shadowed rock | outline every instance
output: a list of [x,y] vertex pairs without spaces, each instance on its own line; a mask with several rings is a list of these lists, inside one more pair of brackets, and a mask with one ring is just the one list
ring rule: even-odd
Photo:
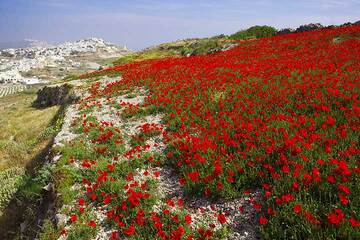
[[323,26],[319,23],[315,23],[317,24],[309,23],[311,24],[303,25],[301,26],[296,29],[296,32],[304,32],[311,31],[323,28]]
[[282,29],[276,33],[277,36],[280,35],[290,34],[295,32],[295,30],[290,28],[284,28],[286,29]]
[[64,104],[69,103],[75,100],[76,98],[75,96],[71,94],[71,89],[72,89],[71,85],[67,84],[64,84],[64,85],[52,87],[48,87],[46,86],[38,91],[37,95],[37,99],[33,102],[33,106],[37,108],[41,108],[48,107],[56,105],[60,105]]

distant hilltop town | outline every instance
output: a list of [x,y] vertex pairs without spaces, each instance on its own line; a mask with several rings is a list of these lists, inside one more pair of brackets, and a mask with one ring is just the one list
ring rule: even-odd
[[12,48],[0,50],[0,83],[13,83],[32,84],[60,79],[70,74],[76,73],[83,70],[85,72],[91,70],[96,70],[100,68],[101,64],[101,60],[118,57],[122,55],[126,55],[130,52],[126,46],[119,46],[105,42],[104,39],[94,38],[80,40],[75,42],[68,42],[57,45],[53,45],[32,41],[31,47],[14,49]]

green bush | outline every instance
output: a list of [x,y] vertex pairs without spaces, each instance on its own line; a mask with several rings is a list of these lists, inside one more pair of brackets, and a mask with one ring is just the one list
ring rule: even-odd
[[255,26],[248,28],[249,29],[239,31],[234,34],[231,35],[229,39],[238,40],[253,38],[257,38],[270,37],[275,35],[277,31],[274,27],[263,25],[265,26]]

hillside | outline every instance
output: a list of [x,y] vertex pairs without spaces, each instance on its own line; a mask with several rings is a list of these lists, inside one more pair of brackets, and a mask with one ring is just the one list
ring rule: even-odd
[[113,62],[113,65],[121,65],[132,62],[136,61],[140,61],[152,59],[157,59],[167,57],[179,57],[186,56],[203,55],[210,54],[221,51],[230,49],[230,48],[235,46],[237,44],[235,42],[229,39],[224,35],[223,35],[213,37],[209,38],[199,38],[179,40],[173,42],[165,43],[150,47],[126,56],[120,58]]
[[12,49],[14,48],[0,50],[0,83],[18,83],[31,84],[59,80],[69,75],[79,74],[94,70],[98,70],[101,65],[110,59],[118,58],[131,52],[123,47],[108,43],[101,39],[93,38],[88,39],[84,39],[74,42],[69,42],[57,45],[34,44],[30,47],[26,48]]
[[[360,239],[359,157],[360,121],[360,25],[350,25],[241,41],[230,40],[225,36],[206,39],[190,39],[164,44],[118,59],[112,67],[83,75],[78,79],[69,81],[80,100],[68,106],[61,117],[62,127],[58,131],[46,163],[35,170],[34,179],[28,180],[18,192],[17,199],[36,198],[35,194],[44,196],[42,203],[19,207],[15,198],[4,211],[8,213],[17,210],[19,214],[0,222],[0,237],[5,239],[23,236],[45,239],[275,239]],[[21,232],[4,231],[5,227],[13,230],[20,220],[22,224]]]

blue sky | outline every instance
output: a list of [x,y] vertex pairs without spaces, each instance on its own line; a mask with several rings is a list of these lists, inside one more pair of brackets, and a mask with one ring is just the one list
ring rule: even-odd
[[255,25],[271,25],[278,28],[293,27],[312,22],[319,22],[325,25],[341,23],[360,20],[360,0],[296,0],[292,1],[278,0],[254,0],[250,1],[232,0],[138,0],[0,0],[0,42],[14,41],[28,38],[52,42],[72,41],[87,37],[101,37],[108,41],[126,45],[133,49],[141,49],[159,43],[183,38],[212,36],[223,33],[228,34]]

